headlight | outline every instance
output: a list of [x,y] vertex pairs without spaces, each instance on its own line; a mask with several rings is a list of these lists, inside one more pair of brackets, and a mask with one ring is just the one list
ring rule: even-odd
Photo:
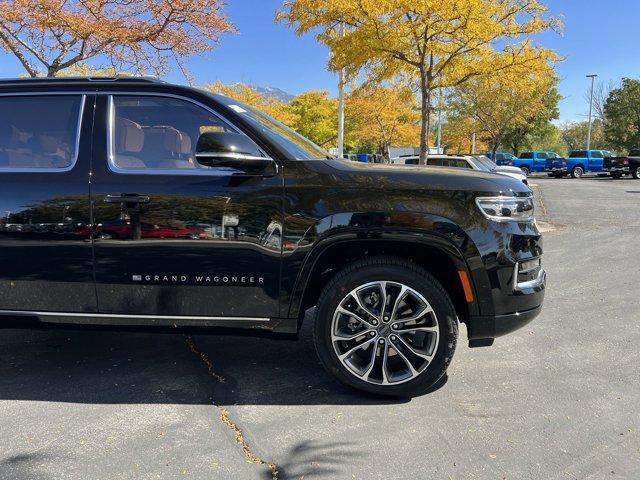
[[509,221],[515,221],[524,222],[533,220],[534,216],[534,204],[533,197],[508,197],[500,196],[498,197],[480,197],[476,198],[476,204],[485,217],[491,220],[500,222]]

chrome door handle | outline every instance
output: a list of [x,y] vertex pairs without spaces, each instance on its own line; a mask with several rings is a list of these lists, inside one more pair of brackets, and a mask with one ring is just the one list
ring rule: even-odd
[[151,202],[149,196],[133,194],[122,194],[120,195],[106,195],[104,199],[105,204],[106,203],[134,204],[143,204]]

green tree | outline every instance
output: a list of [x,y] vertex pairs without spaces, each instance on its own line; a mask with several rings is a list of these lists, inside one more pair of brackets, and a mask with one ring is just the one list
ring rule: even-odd
[[555,129],[551,121],[558,119],[559,115],[558,103],[562,98],[554,85],[545,92],[540,92],[540,107],[532,111],[523,121],[515,123],[512,127],[508,129],[502,141],[503,145],[507,147],[517,156],[524,149],[530,149],[541,139],[549,135]]
[[621,87],[611,90],[605,102],[604,109],[605,116],[607,120],[605,127],[605,135],[607,142],[611,144],[615,149],[624,150],[628,150],[640,147],[640,80],[623,78]]
[[[573,122],[565,123],[560,126],[561,136],[569,151],[576,150],[585,149],[588,132],[588,121],[582,121],[578,122]],[[609,145],[605,139],[603,123],[600,119],[594,119],[592,126],[591,148],[596,149],[609,149]]]

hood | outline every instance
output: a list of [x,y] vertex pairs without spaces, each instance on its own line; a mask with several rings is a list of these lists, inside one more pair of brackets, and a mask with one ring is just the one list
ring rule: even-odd
[[510,166],[497,166],[495,170],[497,172],[502,172],[517,173],[522,174],[522,170],[518,167]]
[[[486,194],[511,196],[516,195],[530,195],[530,189],[520,181],[504,175],[461,168],[452,168],[429,166],[411,166],[387,164],[375,164],[355,162],[338,159],[329,159],[322,162],[327,166],[340,173],[356,177],[366,178],[377,183],[380,188],[403,188],[421,190],[451,190],[476,192]],[[354,181],[354,187],[359,183]]]

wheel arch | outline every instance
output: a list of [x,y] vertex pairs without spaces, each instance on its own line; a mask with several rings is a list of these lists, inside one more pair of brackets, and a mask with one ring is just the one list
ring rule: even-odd
[[[478,287],[463,254],[457,246],[447,239],[433,233],[422,232],[418,234],[406,232],[398,233],[386,232],[371,238],[363,238],[357,235],[335,235],[325,239],[316,246],[308,256],[289,303],[289,318],[297,318],[299,329],[307,311],[317,303],[323,289],[333,276],[348,265],[361,259],[373,256],[388,256],[411,261],[433,275],[442,285],[448,293],[460,320],[464,323],[470,316],[479,314],[478,295]],[[459,272],[464,272],[469,282],[473,300],[468,303]]]

